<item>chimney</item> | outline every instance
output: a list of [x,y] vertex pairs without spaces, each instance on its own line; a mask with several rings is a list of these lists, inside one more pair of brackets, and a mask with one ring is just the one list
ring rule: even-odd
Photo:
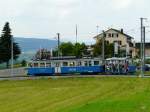
[[121,33],[124,33],[123,29],[121,29]]

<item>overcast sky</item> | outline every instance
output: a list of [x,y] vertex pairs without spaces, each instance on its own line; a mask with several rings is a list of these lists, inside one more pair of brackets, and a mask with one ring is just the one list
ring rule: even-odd
[[[148,27],[150,24],[150,0],[0,0],[0,29],[2,29],[6,21],[9,21],[12,29],[13,35],[16,37],[25,37],[44,38],[48,38],[53,39],[56,35],[57,31],[61,33],[61,39],[67,41],[75,41],[75,29],[76,23],[78,26],[78,41],[91,43],[95,41],[91,38],[97,34],[97,30],[96,26],[99,25],[99,32],[107,29],[111,27],[119,29],[124,28],[124,31],[134,37],[137,42],[140,38],[140,23],[139,18],[144,17],[149,18],[149,20],[144,23]],[[149,33],[147,33],[147,40],[150,40],[148,37]],[[148,32],[150,28],[147,28]]]

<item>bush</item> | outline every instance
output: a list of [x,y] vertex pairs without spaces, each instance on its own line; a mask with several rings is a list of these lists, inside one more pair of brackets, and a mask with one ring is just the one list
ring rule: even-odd
[[22,60],[21,64],[23,68],[24,67],[25,67],[27,63],[26,60]]

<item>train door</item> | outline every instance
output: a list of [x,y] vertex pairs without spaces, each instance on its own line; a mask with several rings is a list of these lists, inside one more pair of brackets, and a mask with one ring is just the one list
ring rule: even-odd
[[60,62],[56,62],[55,65],[55,72],[56,74],[60,74],[61,72],[61,66]]

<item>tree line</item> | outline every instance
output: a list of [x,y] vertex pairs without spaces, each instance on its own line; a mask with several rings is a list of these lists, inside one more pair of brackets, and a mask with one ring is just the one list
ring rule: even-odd
[[[86,45],[85,43],[78,43],[66,42],[62,42],[59,47],[59,51],[57,47],[54,51],[53,49],[53,53],[50,53],[52,52],[46,49],[42,49],[38,50],[35,56],[34,55],[34,59],[40,60],[47,59],[47,60],[51,58],[49,57],[52,57],[50,54],[53,54],[53,58],[54,57],[57,57],[59,52],[59,56],[75,56],[78,58],[81,58],[85,56],[88,57],[86,56],[95,57],[101,57],[102,55],[102,41],[101,39],[94,44],[90,46]],[[114,44],[111,44],[106,41],[105,42],[105,58],[109,58],[114,56]],[[89,46],[90,47],[91,50],[89,50]],[[120,50],[119,52],[121,52]]]
[[80,58],[86,55],[90,55],[88,51],[87,52],[87,47],[85,43],[76,43],[66,42],[62,42],[59,47],[58,49],[58,47],[52,51],[45,49],[40,49],[37,51],[35,57],[34,55],[34,59],[39,60],[47,59],[48,61],[50,58],[51,57],[57,57],[58,55],[61,56],[77,56],[75,57]]

